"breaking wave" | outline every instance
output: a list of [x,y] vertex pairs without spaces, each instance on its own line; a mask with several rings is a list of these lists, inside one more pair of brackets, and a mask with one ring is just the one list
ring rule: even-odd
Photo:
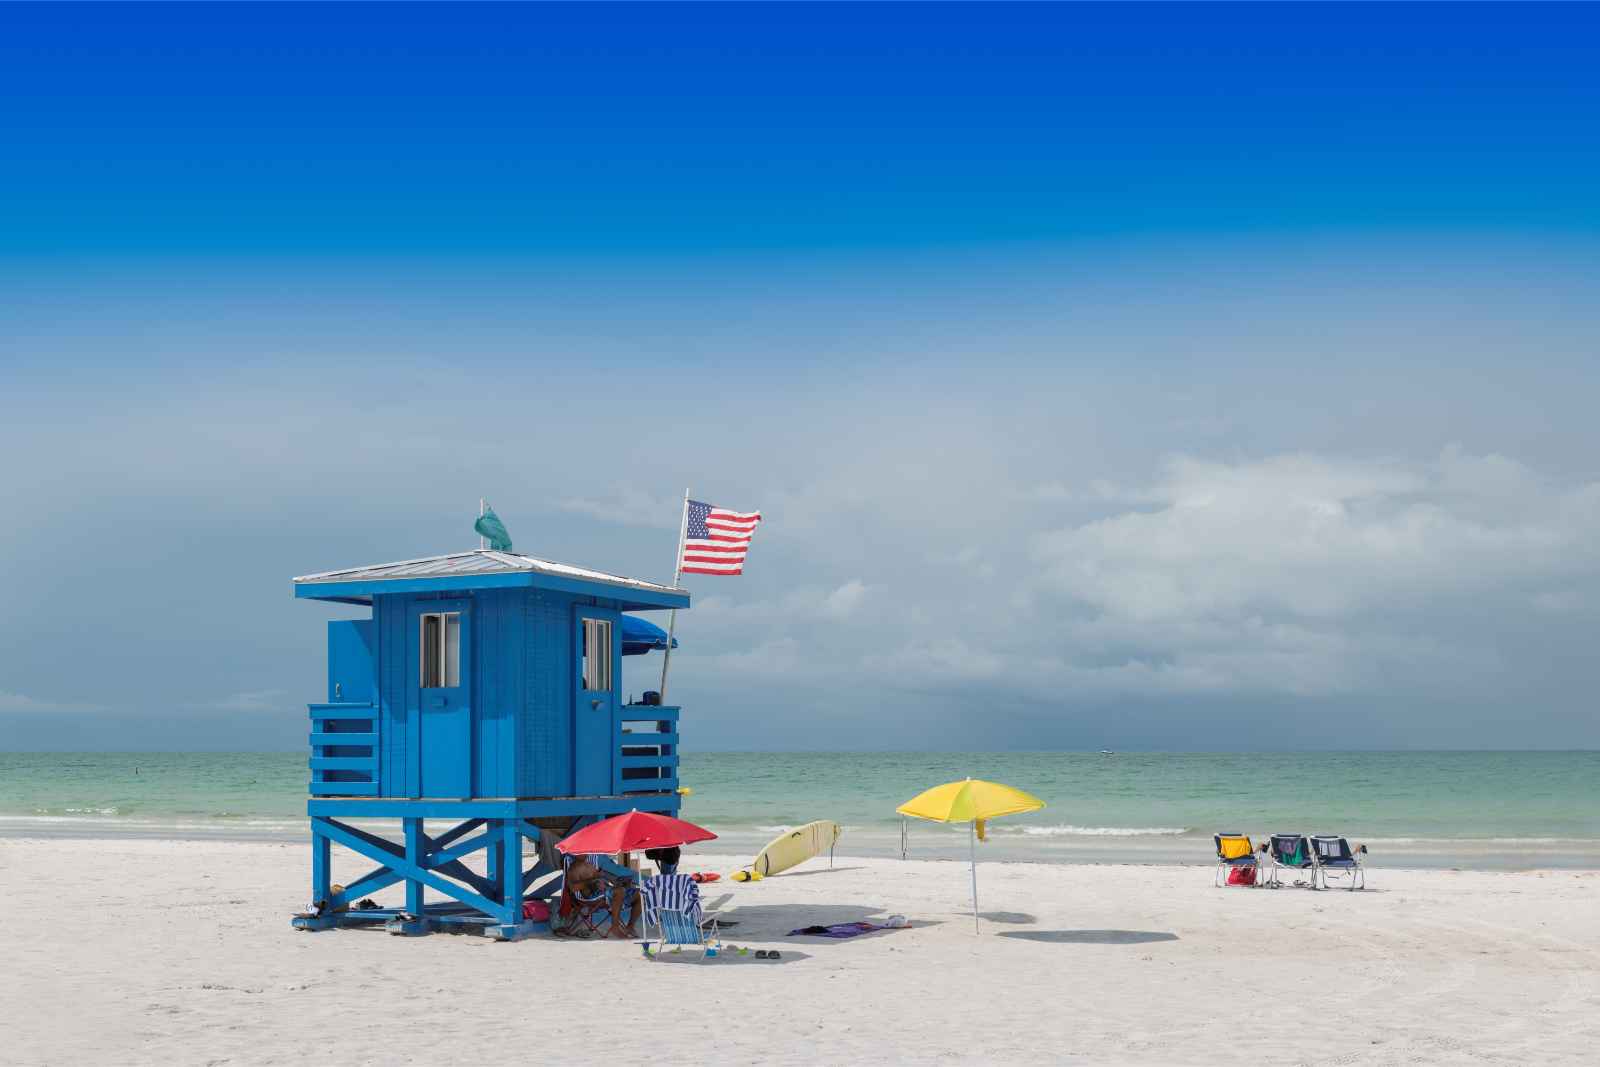
[[1189,832],[1188,828],[1156,827],[1106,827],[1063,825],[1007,827],[990,824],[990,832],[1013,833],[1035,836],[1081,836],[1104,837],[1167,836],[1178,836]]

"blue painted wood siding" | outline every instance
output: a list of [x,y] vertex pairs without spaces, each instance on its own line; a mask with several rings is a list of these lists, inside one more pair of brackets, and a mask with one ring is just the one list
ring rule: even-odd
[[518,795],[519,721],[528,698],[529,630],[525,606],[530,591],[517,589],[485,590],[474,597],[477,640],[474,663],[479,685],[475,747],[478,770],[476,785],[477,795],[487,797],[508,797]]
[[[468,747],[473,797],[571,797],[575,783],[574,722],[578,653],[572,610],[577,602],[612,608],[615,604],[548,589],[488,588],[451,598],[471,605],[471,646],[463,648],[462,671],[472,671],[472,740]],[[371,623],[335,624],[365,629],[330,632],[330,689],[337,673],[341,687],[360,659],[356,646],[371,657],[375,708],[376,778],[373,795],[396,798],[421,797],[419,733],[408,707],[416,704],[414,609],[439,601],[438,595],[375,595]],[[612,766],[619,754],[616,737],[607,730],[605,762]],[[613,693],[620,703],[622,671],[619,657],[613,663]]]
[[371,620],[338,620],[328,622],[328,688],[326,700],[335,703],[365,703],[375,701],[377,689],[377,640],[375,623]]
[[409,746],[406,656],[405,652],[408,627],[408,597],[374,597],[374,613],[378,628],[380,731],[380,796],[407,797],[420,795],[420,784],[413,772]]
[[576,655],[572,640],[571,617],[572,595],[536,589],[523,597],[524,641],[521,650],[525,688],[520,710],[516,783],[516,796],[570,796],[574,781],[572,726]]

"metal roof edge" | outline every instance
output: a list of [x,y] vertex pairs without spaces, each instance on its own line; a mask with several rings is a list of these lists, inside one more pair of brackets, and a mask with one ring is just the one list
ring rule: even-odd
[[[629,593],[645,602],[635,605],[635,609],[688,607],[689,591],[645,580],[519,554],[483,549],[476,549],[427,557],[351,567],[299,576],[292,580],[296,598],[334,600],[358,596],[364,598],[390,587],[396,592],[540,585],[572,592],[586,592],[598,587],[617,593],[607,599],[627,600]],[[396,574],[370,573],[419,565],[481,558],[498,566],[488,569],[468,570],[463,573]]]

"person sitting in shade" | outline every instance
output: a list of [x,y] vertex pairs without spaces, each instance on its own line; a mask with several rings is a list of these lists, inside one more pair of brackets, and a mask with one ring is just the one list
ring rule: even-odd
[[665,875],[675,874],[681,859],[681,849],[677,846],[650,849],[645,852],[645,857],[655,863],[660,874]]
[[612,918],[608,936],[619,938],[636,937],[631,925],[624,925],[621,920],[629,886],[625,880],[612,878],[589,857],[573,859],[567,866],[565,882],[557,908],[551,918],[552,933],[581,937],[588,936],[587,929],[579,924],[579,917],[584,905],[593,903],[605,896],[610,896],[606,902]]
[[[620,939],[634,938],[638,936],[637,925],[638,906],[626,926],[622,925],[622,917],[625,913],[628,895],[632,893],[637,902],[637,882],[631,878],[620,878],[602,872],[602,876],[611,888],[610,909],[612,920],[609,936]],[[626,869],[631,868],[631,854],[624,852],[617,858],[620,865]]]

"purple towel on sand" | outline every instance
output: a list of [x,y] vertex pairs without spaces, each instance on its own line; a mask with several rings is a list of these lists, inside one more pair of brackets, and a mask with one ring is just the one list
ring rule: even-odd
[[853,922],[828,926],[811,926],[790,931],[788,936],[816,936],[843,939],[878,930],[890,928],[867,922]]

